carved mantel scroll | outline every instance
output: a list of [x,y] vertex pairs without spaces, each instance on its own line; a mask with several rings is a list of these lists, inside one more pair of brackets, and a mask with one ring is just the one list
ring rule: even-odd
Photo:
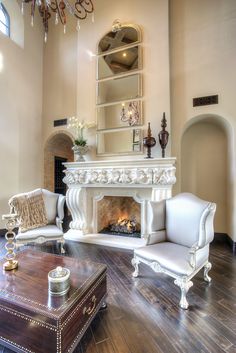
[[126,168],[120,169],[116,168],[106,169],[97,169],[89,170],[91,169],[73,170],[72,171],[66,170],[65,173],[66,175],[63,180],[67,185],[73,185],[77,184],[81,185],[98,184],[102,185],[106,184],[125,185],[167,185],[171,185],[175,184],[176,180],[175,175],[175,167],[169,168],[157,168],[153,169],[149,168]]
[[[172,193],[172,186],[176,183],[175,170],[175,158],[164,158],[160,159],[117,160],[95,161],[85,162],[65,163],[65,176],[63,180],[68,187],[66,198],[68,207],[72,216],[72,221],[70,224],[70,229],[66,234],[66,238],[75,240],[80,235],[94,232],[94,223],[97,216],[93,201],[101,192],[103,196],[109,191],[109,195],[128,194],[134,197],[137,195],[144,201],[149,199],[157,201],[171,197]],[[142,218],[145,224],[146,210]]]
[[103,186],[108,184],[121,185],[145,185],[143,186],[152,185],[174,185],[176,181],[175,174],[176,168],[170,162],[169,165],[155,164],[154,159],[151,163],[147,163],[143,160],[142,165],[134,166],[136,161],[130,162],[130,165],[122,166],[112,166],[112,160],[110,165],[100,167],[88,165],[84,164],[77,167],[72,165],[72,163],[66,163],[67,169],[65,172],[65,176],[63,180],[68,186],[77,185],[85,186],[94,185],[101,185]]

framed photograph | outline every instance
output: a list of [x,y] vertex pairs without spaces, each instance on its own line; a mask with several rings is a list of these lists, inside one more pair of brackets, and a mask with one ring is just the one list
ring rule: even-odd
[[133,132],[133,144],[137,144],[138,143],[139,145],[140,141],[140,130],[138,129],[134,129]]
[[133,146],[133,151],[136,152],[140,152],[140,143],[134,143]]

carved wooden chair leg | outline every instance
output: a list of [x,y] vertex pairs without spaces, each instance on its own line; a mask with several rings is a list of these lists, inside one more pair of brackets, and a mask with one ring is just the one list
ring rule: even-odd
[[209,277],[208,272],[211,270],[212,266],[210,262],[207,262],[205,266],[204,267],[204,279],[205,281],[210,283],[211,281],[211,277]]
[[186,298],[187,293],[189,289],[193,284],[193,282],[188,280],[185,278],[179,278],[181,279],[176,279],[174,282],[176,285],[180,287],[181,291],[181,297],[180,302],[179,304],[182,309],[188,309],[189,304]]
[[15,247],[16,251],[20,250],[21,247],[25,245],[23,244],[20,243],[20,244],[16,242],[15,245]]
[[64,243],[65,245],[65,240],[64,239],[62,240],[57,241],[60,243],[60,248],[61,254],[65,254]]
[[132,275],[134,276],[132,277],[138,277],[139,273],[139,267],[140,261],[136,259],[138,258],[134,257],[131,262],[133,266],[135,269],[135,270]]

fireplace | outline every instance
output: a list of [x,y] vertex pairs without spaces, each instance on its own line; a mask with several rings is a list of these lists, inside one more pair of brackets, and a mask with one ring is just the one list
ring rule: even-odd
[[98,202],[97,211],[97,227],[98,233],[122,236],[127,236],[131,237],[140,238],[141,236],[141,206],[133,197],[119,196],[106,196]]
[[[172,186],[176,183],[175,172],[175,158],[167,158],[155,159],[148,159],[103,160],[69,163],[65,163],[66,167],[64,181],[68,187],[66,198],[67,205],[72,215],[72,220],[70,223],[70,228],[64,235],[65,239],[89,243],[120,247],[131,249],[142,246],[146,243],[146,239],[149,233],[148,200],[157,201],[171,197],[172,191]],[[140,228],[141,238],[135,238],[137,228]],[[129,230],[134,221],[136,229],[129,234]],[[116,234],[108,234],[104,233],[108,226],[109,232],[113,232]],[[128,225],[128,231],[124,230],[123,226]],[[115,236],[120,234],[125,236]],[[122,209],[123,213],[119,214]]]

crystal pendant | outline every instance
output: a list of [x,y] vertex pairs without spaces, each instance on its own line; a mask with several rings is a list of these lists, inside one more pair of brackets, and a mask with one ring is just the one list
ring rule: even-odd
[[44,42],[47,43],[47,32],[45,32],[44,38]]
[[66,34],[66,24],[64,24],[64,34]]
[[96,22],[95,21],[94,11],[92,14],[92,23]]
[[58,13],[56,13],[55,20],[55,25],[57,25],[59,21],[58,18]]
[[21,7],[21,12],[23,16],[24,14],[24,2],[22,2]]
[[34,18],[35,17],[31,16],[31,25],[33,28],[34,24]]
[[78,32],[80,29],[80,22],[81,21],[77,20],[77,24],[76,29]]

